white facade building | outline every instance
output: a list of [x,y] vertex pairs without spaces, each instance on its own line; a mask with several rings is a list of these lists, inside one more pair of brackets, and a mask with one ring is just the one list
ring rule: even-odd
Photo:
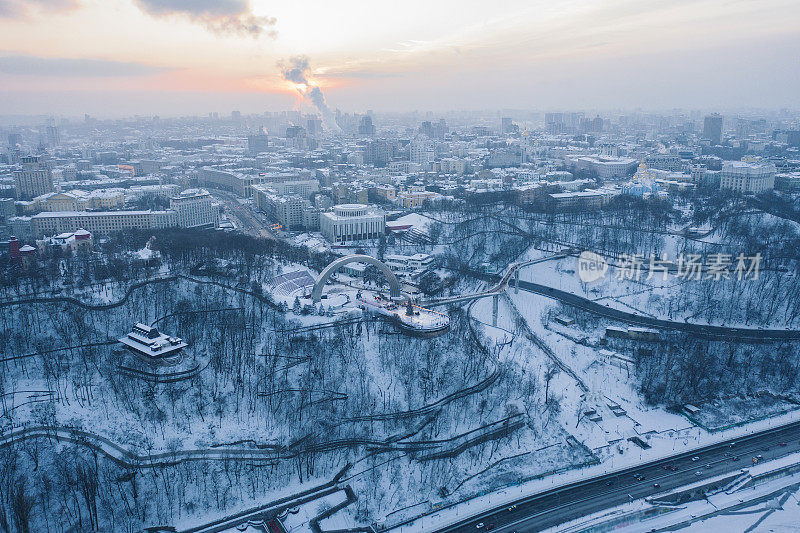
[[435,151],[433,143],[425,139],[417,138],[412,141],[409,146],[409,158],[410,162],[420,165],[424,169],[428,169],[435,158]]
[[387,254],[384,258],[384,263],[394,272],[398,275],[402,276],[410,274],[415,275],[419,274],[433,267],[434,259],[430,254],[421,253],[417,253],[412,255],[405,255]]
[[287,229],[305,229],[314,230],[319,227],[319,209],[313,206],[307,198],[298,194],[277,194],[275,189],[266,185],[255,185],[253,188],[254,200],[258,208]]
[[566,158],[567,163],[574,169],[591,171],[595,172],[598,178],[608,179],[613,178],[623,178],[630,175],[637,165],[637,161],[633,159],[629,158],[594,156],[578,156],[580,157]]
[[140,323],[136,323],[129,334],[119,339],[119,342],[135,353],[148,358],[163,358],[175,355],[189,345],[180,338],[170,336],[160,332],[156,328]]
[[177,212],[177,222],[178,226],[186,228],[199,227],[213,227],[217,225],[218,213],[213,202],[212,197],[208,191],[204,189],[186,189],[177,196],[170,198],[170,209]]
[[[288,195],[292,194],[299,195],[307,199],[313,194],[319,191],[319,182],[316,180],[294,180],[296,181],[278,182],[272,183],[268,185],[271,188],[279,195]],[[260,187],[258,186],[254,186],[253,188]]]
[[102,189],[90,191],[76,190],[66,192],[53,192],[38,196],[34,200],[36,211],[67,211],[106,210],[118,209],[124,206],[125,196],[123,189]]
[[776,168],[774,164],[766,162],[756,161],[724,161],[722,168],[720,182],[720,187],[722,188],[744,193],[751,193],[756,194],[773,189],[774,187]]
[[320,230],[323,236],[329,241],[335,243],[373,239],[379,238],[385,231],[385,213],[377,208],[372,208],[363,204],[341,204],[334,207],[334,211],[320,214]]
[[177,212],[170,210],[163,211],[114,211],[92,212],[44,212],[28,217],[12,217],[9,221],[16,233],[27,238],[39,238],[56,235],[67,232],[75,232],[80,229],[84,229],[94,234],[105,235],[127,229],[153,229],[173,227],[177,226]]
[[466,160],[458,158],[443,158],[434,166],[434,170],[437,170],[442,173],[447,174],[453,174],[462,175],[466,172],[467,166]]
[[53,181],[51,171],[41,163],[38,156],[21,157],[22,170],[17,170],[13,172],[17,194],[17,198],[32,198],[53,191]]

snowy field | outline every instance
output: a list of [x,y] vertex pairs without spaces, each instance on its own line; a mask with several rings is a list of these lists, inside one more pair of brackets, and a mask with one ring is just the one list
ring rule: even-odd
[[[451,330],[435,339],[404,336],[393,325],[366,317],[358,308],[357,292],[378,288],[340,273],[325,291],[327,298],[317,307],[305,298],[321,265],[294,249],[292,259],[266,260],[237,251],[225,258],[187,254],[180,269],[167,256],[137,273],[164,277],[179,271],[184,277],[136,286],[118,279],[68,293],[84,303],[118,305],[93,309],[68,301],[41,301],[1,307],[0,440],[40,430],[20,445],[10,443],[0,468],[0,480],[28,479],[28,490],[43,494],[41,508],[73,525],[81,508],[78,485],[97,478],[98,513],[124,531],[155,523],[196,524],[329,479],[348,464],[340,483],[353,487],[357,500],[325,523],[332,528],[375,523],[390,526],[422,516],[401,531],[424,531],[470,512],[579,479],[695,448],[800,416],[791,401],[750,394],[764,388],[790,396],[797,385],[775,378],[794,375],[792,346],[690,345],[685,339],[665,334],[662,345],[604,340],[608,320],[584,317],[551,299],[511,289],[499,299],[496,324],[490,297],[450,310]],[[775,272],[725,298],[722,289],[705,283],[616,280],[586,284],[578,279],[574,257],[524,268],[521,278],[584,296],[616,308],[673,320],[782,327],[793,325],[789,284]],[[485,282],[454,274],[460,266],[504,269],[510,262],[544,257],[558,242],[533,248],[529,234],[539,221],[448,213],[407,215],[403,220],[424,231],[431,241],[386,243],[384,251],[440,253],[441,271],[452,276],[446,295],[485,289]],[[158,324],[159,330],[187,339],[186,361],[196,362],[200,372],[171,383],[154,383],[124,375],[115,342],[136,322]],[[685,359],[673,364],[690,376],[704,373],[683,363],[691,349],[712,353],[748,376],[743,396],[712,394],[725,389],[679,382],[669,389],[658,380],[673,375],[673,368],[658,363],[672,349]],[[697,425],[666,407],[674,387],[696,395],[701,410]],[[658,233],[646,243],[671,253],[682,250],[682,237]],[[293,515],[302,530],[323,506],[340,503],[341,495]],[[766,350],[775,355],[769,366],[744,367]],[[311,250],[320,246],[315,235],[303,235],[295,241]],[[69,481],[48,494],[55,473]],[[565,326],[554,319],[568,312],[577,322]],[[47,436],[80,436],[56,443]],[[368,243],[367,253],[377,254],[379,243]],[[633,436],[648,444],[645,450],[630,441]],[[776,295],[766,303],[755,297],[762,294]],[[722,236],[710,234],[706,246]]]

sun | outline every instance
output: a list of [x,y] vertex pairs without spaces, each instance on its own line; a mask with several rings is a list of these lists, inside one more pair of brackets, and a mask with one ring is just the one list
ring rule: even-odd
[[293,83],[294,88],[300,93],[304,95],[305,95],[309,88],[308,84],[302,83]]

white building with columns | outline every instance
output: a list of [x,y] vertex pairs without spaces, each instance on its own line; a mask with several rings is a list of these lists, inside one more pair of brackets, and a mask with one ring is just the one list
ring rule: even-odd
[[775,180],[776,168],[773,163],[754,160],[742,161],[725,161],[722,166],[720,187],[724,189],[728,189],[743,193],[751,193],[756,194],[773,189]]
[[333,207],[333,212],[320,213],[320,232],[329,242],[336,243],[376,239],[385,233],[385,214],[382,210],[362,204],[342,204]]

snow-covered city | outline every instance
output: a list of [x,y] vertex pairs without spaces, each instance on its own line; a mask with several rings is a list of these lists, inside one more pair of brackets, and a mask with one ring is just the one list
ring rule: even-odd
[[800,532],[800,68],[800,6],[780,1],[669,3],[632,2],[383,3],[187,2],[172,0],[0,1],[0,533],[166,532],[195,533],[465,533],[469,531],[573,533],[679,531]]

